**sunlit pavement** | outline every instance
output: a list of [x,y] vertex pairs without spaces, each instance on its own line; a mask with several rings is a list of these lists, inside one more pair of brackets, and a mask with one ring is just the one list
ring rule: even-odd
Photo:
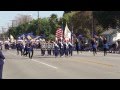
[[6,59],[4,66],[3,75],[3,79],[120,79],[120,54],[110,54],[109,52],[107,56],[103,56],[103,54],[102,52],[98,52],[96,56],[93,56],[92,52],[85,52],[79,53],[79,56],[75,51],[72,57],[59,57],[55,58],[54,56],[41,56],[39,50],[35,50],[33,59],[28,59],[30,58],[18,55],[17,55],[15,50],[11,50],[7,51],[3,51],[4,55],[5,55]]

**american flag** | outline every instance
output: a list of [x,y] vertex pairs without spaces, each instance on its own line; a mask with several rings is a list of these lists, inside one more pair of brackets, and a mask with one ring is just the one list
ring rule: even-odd
[[57,40],[59,39],[63,39],[63,30],[60,28],[58,28],[56,32],[56,36]]

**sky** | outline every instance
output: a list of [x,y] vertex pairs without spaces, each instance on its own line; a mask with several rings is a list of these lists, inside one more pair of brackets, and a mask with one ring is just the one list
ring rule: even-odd
[[[38,11],[0,11],[0,31],[1,33],[2,27],[4,28],[8,28],[8,26],[12,24],[12,21],[10,21],[15,19],[15,18],[18,14],[25,15],[30,15],[34,18],[32,19],[37,19],[38,15]],[[50,17],[51,13],[52,15],[53,13],[58,15],[58,17],[62,17],[64,11],[39,11],[39,17],[42,18],[46,17]]]

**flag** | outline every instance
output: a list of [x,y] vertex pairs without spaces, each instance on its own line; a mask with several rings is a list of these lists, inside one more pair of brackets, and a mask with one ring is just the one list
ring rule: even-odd
[[27,35],[27,39],[30,40],[33,38],[29,35]]
[[13,42],[14,42],[14,38],[11,34],[10,36],[10,41]]
[[62,28],[58,28],[56,32],[56,40],[61,39],[62,41],[63,37],[63,32]]
[[10,34],[10,39],[14,39],[15,38],[11,35]]
[[10,41],[10,38],[8,36],[8,41]]
[[30,33],[25,34],[25,38],[28,40],[30,40],[34,38],[35,38],[35,37],[32,32]]
[[25,35],[23,33],[22,38],[24,41],[25,39]]
[[64,39],[67,40],[71,40],[71,32],[68,27],[67,22],[66,25],[64,33]]
[[25,34],[20,34],[22,35],[18,36],[18,39],[24,40],[25,38]]

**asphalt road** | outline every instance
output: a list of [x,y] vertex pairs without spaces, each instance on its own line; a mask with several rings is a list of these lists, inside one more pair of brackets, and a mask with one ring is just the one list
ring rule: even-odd
[[6,58],[4,66],[3,75],[3,79],[120,79],[120,54],[108,54],[107,56],[103,56],[103,53],[101,52],[97,53],[97,55],[95,56],[93,56],[92,52],[87,52],[79,53],[79,56],[75,51],[74,54],[72,57],[61,57],[56,58],[53,56],[40,56],[40,52],[39,50],[35,50],[33,59],[29,59],[28,57],[24,57],[19,55],[17,55],[15,50],[10,50],[8,51],[3,51],[3,55],[4,54]]

